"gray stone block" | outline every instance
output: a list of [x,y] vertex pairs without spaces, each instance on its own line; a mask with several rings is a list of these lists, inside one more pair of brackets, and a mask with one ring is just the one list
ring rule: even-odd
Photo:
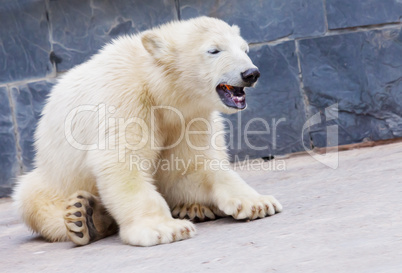
[[25,0],[3,0],[0,5],[0,83],[3,83],[38,77],[43,77],[50,73],[52,68],[49,58],[50,48],[48,24],[46,14],[45,1]]
[[8,95],[8,91],[6,87],[0,87],[0,197],[8,196],[11,192],[12,187],[14,182],[14,178],[16,177],[19,172],[19,164],[17,158],[17,152],[14,128],[12,114]]
[[399,0],[360,0],[356,1],[344,0],[326,0],[326,6],[328,25],[329,29],[334,29],[351,27],[398,22],[402,16],[402,2]]
[[[232,157],[234,161],[236,154],[238,159],[244,159],[247,155],[251,158],[265,157],[271,155],[280,155],[303,150],[303,144],[301,140],[302,128],[306,120],[303,100],[301,96],[298,74],[298,66],[294,41],[291,41],[273,46],[263,45],[265,46],[252,47],[250,51],[250,56],[254,63],[260,68],[261,76],[256,87],[246,89],[247,109],[235,115],[229,115],[224,117],[231,121],[233,128],[232,134],[228,125],[228,134],[227,139]],[[261,134],[252,133],[246,135],[246,131],[250,132],[253,131],[266,132]],[[305,146],[309,147],[308,139],[306,139]]]
[[24,172],[33,169],[33,161],[35,156],[34,143],[34,133],[44,105],[47,96],[53,84],[52,82],[44,81],[40,81],[38,82],[30,83],[18,86],[11,87],[11,92],[15,107],[18,128],[19,136],[19,144],[21,148],[21,153]]
[[52,60],[57,64],[57,71],[64,71],[89,59],[89,57],[95,53],[107,42],[118,35],[136,33],[169,21],[177,19],[177,11],[173,0],[158,1],[158,0],[141,1],[123,0],[114,0],[93,1],[81,0],[71,0],[67,1],[49,1],[49,13],[52,30],[53,45],[54,51]]
[[247,1],[239,0],[195,0],[180,0],[180,11],[182,20],[203,15],[220,18],[231,24],[237,24],[241,29],[242,36],[249,42],[252,43],[270,41],[285,37],[293,37],[316,36],[325,33],[324,7],[322,0],[291,0],[287,1],[279,0],[273,0],[269,1],[263,0],[251,0]]
[[[402,32],[400,27],[383,30],[377,30],[330,36],[300,41],[301,65],[303,75],[304,89],[310,106],[309,111],[311,115],[319,111],[324,114],[325,108],[335,103],[339,103],[339,117],[336,122],[339,127],[339,144],[359,143],[366,139],[376,140],[402,137],[402,69]],[[324,122],[311,129],[311,135],[315,146],[321,147],[326,146],[326,127]]]

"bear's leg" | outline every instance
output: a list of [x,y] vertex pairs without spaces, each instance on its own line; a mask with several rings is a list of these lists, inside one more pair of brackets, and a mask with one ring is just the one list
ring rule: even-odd
[[57,241],[67,241],[68,239],[66,228],[64,224],[63,216],[66,205],[66,197],[57,193],[57,191],[48,186],[44,183],[44,179],[37,170],[20,177],[13,194],[14,203],[27,226],[35,232],[43,236],[46,240],[54,242]]
[[261,195],[247,184],[237,173],[232,170],[218,170],[214,171],[210,171],[208,176],[214,179],[210,182],[212,185],[211,196],[213,203],[222,211],[227,215],[229,215],[236,219],[250,219],[263,218],[267,216],[270,216],[282,211],[282,206],[273,196],[267,195]]
[[70,196],[67,202],[67,205],[64,217],[65,224],[69,238],[77,245],[85,245],[91,242],[108,236],[116,233],[118,229],[117,225],[113,218],[108,213],[102,204],[99,198],[86,191],[79,191]]
[[254,219],[272,215],[282,210],[282,206],[273,196],[265,195],[261,195],[253,189],[235,172],[231,170],[213,170],[209,171],[199,171],[189,175],[184,179],[178,181],[173,185],[170,186],[168,191],[162,191],[172,209],[172,216],[180,218],[187,218],[199,220],[205,220],[205,218],[214,219],[215,216],[231,216],[236,219]]
[[192,237],[195,233],[195,228],[191,221],[175,219],[171,216],[170,210],[165,200],[157,190],[153,183],[152,175],[141,169],[136,167],[132,168],[128,165],[129,161],[121,163],[110,160],[98,160],[111,157],[102,153],[109,153],[109,151],[93,151],[93,159],[95,175],[97,178],[97,186],[102,202],[108,211],[116,221],[119,227],[119,234],[122,241],[130,245],[149,246],[177,241]]

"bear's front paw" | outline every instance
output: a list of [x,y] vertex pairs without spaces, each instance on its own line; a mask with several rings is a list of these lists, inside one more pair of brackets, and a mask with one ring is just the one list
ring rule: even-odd
[[249,196],[239,196],[230,198],[227,200],[221,200],[218,207],[226,214],[231,216],[236,219],[250,219],[263,218],[274,214],[282,211],[282,207],[280,203],[272,196],[262,196],[264,195]]
[[123,242],[131,245],[142,246],[150,246],[178,241],[190,238],[194,236],[196,231],[194,226],[189,220],[167,219],[139,219],[137,223],[126,226],[120,226],[120,236]]

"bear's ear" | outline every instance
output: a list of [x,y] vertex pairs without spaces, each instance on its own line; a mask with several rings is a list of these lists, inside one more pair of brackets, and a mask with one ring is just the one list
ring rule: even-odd
[[240,28],[236,25],[232,25],[232,29],[239,35],[240,35]]
[[141,40],[144,47],[150,54],[152,56],[156,59],[160,59],[167,54],[167,44],[164,38],[157,34],[157,33],[150,31],[143,33]]

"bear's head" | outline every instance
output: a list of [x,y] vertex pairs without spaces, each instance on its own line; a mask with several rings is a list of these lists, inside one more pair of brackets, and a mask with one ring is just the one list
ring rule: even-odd
[[173,83],[175,93],[182,98],[196,100],[198,106],[227,113],[234,113],[247,107],[244,88],[254,86],[260,74],[258,69],[252,62],[247,54],[249,49],[246,41],[241,37],[239,28],[235,25],[231,26],[218,19],[206,17],[200,17],[191,20],[171,23],[143,33],[141,38],[143,46],[153,58],[156,64],[164,71],[162,77],[169,77],[167,81]]

